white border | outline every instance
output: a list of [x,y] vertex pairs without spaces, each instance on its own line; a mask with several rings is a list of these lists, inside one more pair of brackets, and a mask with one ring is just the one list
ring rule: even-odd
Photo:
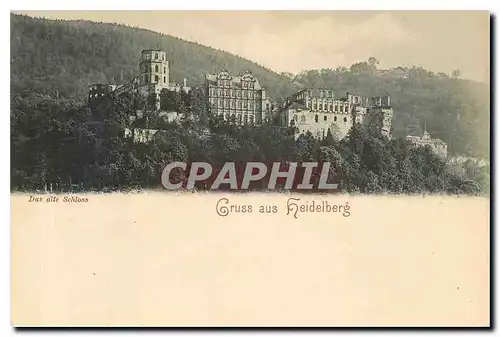
[[[10,64],[10,34],[10,11],[21,10],[63,9],[72,10],[84,9],[119,10],[192,9],[215,9],[252,10],[272,9],[307,10],[317,9],[344,10],[440,10],[446,9],[461,10],[489,10],[495,13],[500,13],[498,0],[478,0],[462,2],[454,1],[421,0],[413,3],[405,1],[391,0],[365,1],[355,0],[337,2],[322,0],[293,1],[289,0],[276,1],[262,0],[254,0],[247,2],[215,0],[165,1],[159,1],[148,4],[144,2],[127,0],[109,1],[90,0],[78,3],[74,1],[64,2],[50,0],[40,1],[28,1],[18,0],[6,6],[6,2],[2,2],[4,20],[0,21],[2,28],[2,46],[9,51],[1,53],[2,61],[2,86],[1,90],[2,104],[5,108],[1,115],[2,119],[0,137],[1,152],[5,159],[10,161],[10,68],[6,65]],[[10,169],[10,165],[1,165],[2,172],[1,179],[2,222],[0,240],[0,263],[2,274],[0,279],[2,295],[0,295],[0,336],[10,336],[16,333],[10,326]],[[103,335],[106,331],[79,331],[80,335],[96,336]],[[339,334],[359,335],[363,331],[334,331]],[[35,333],[54,334],[56,332],[37,332],[32,331],[22,333],[27,336]],[[500,150],[499,145],[495,140],[495,154],[498,159]],[[130,331],[117,331],[116,336],[129,335]],[[421,331],[428,336],[436,336],[438,332]],[[58,332],[58,336],[65,336],[73,333],[69,331]],[[263,337],[270,336],[272,332],[258,332]],[[397,331],[391,331],[396,335],[403,335],[409,332]],[[170,334],[187,333],[185,332],[169,331]],[[497,227],[495,241],[499,243]],[[376,334],[385,334],[387,331],[377,331]],[[498,35],[495,35],[495,44],[498,44]],[[239,331],[225,333],[228,334],[239,334]],[[498,324],[498,309],[495,320]],[[496,127],[498,127],[498,118],[496,118]],[[194,334],[200,332],[188,332]],[[497,69],[495,75],[499,74]],[[312,332],[301,332],[307,334]]]

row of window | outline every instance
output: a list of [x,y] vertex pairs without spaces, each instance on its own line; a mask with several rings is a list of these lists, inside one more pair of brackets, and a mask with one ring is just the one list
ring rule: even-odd
[[263,118],[259,115],[255,115],[255,117],[251,113],[250,115],[232,114],[227,113],[223,114],[223,112],[219,110],[218,114],[223,116],[225,120],[227,120],[233,123],[241,124],[244,123],[261,123],[262,119]]
[[[157,65],[151,65],[145,64],[143,65],[142,66],[142,71],[145,72],[156,72],[156,73],[160,72],[161,67],[160,67]],[[167,73],[167,68],[165,67],[163,67],[163,73]]]
[[[163,78],[163,82],[161,82],[160,77],[157,75],[155,75],[152,82],[150,83],[162,83],[166,84],[167,83],[165,75]],[[144,77],[144,81],[145,83],[149,83],[149,75],[145,75]]]
[[[300,122],[304,123],[306,122],[306,118],[304,114],[303,116],[302,114]],[[317,115],[315,115],[315,121],[316,123],[319,122],[319,116]],[[298,121],[298,116],[296,115],[293,116],[294,121]],[[343,122],[347,122],[349,118],[345,117],[343,118]],[[326,121],[328,120],[328,118],[327,116],[323,116],[323,120]],[[334,122],[338,121],[337,120],[337,116],[334,116],[333,119]]]
[[215,96],[217,97],[210,97],[210,102],[212,103],[223,101],[246,101],[251,102],[255,101],[256,104],[260,104],[262,102],[259,98],[255,98],[255,100],[252,98],[246,98],[248,97],[240,98],[232,98],[222,97],[224,98],[219,97]]
[[209,95],[211,96],[230,97],[234,97],[253,98],[256,96],[253,91],[246,91],[230,89],[222,89],[210,88]]
[[99,96],[103,97],[104,95],[104,93],[98,93],[94,94],[90,93],[89,96],[89,98],[99,97]]
[[[161,53],[160,54],[156,52],[153,54],[153,58],[156,60],[160,60],[158,59],[165,60],[165,55]],[[149,60],[151,59],[151,54],[147,53],[149,54],[146,54],[146,59]]]
[[[341,105],[323,104],[319,104],[316,103],[312,104],[312,110],[315,111],[321,111],[340,112],[345,112],[345,113],[349,112],[349,108],[348,105]],[[311,108],[311,104],[308,104],[308,107]]]
[[[219,79],[217,83],[219,85],[217,86],[229,87],[232,85],[232,81],[230,80],[221,80]],[[242,80],[241,83],[243,88],[252,88],[254,87],[254,83],[251,81],[246,81]]]
[[253,109],[254,107],[259,108],[262,106],[260,104],[256,104],[252,101],[238,101],[230,100],[232,101],[226,100],[219,100],[218,102],[216,101],[211,101],[211,106],[214,108],[220,107],[221,108],[225,107],[226,108],[243,108],[241,107],[246,108]]

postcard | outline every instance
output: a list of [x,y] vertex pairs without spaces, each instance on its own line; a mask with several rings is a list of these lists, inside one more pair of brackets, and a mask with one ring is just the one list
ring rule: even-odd
[[17,327],[407,327],[490,327],[490,13],[484,11],[15,11],[11,12],[11,324]]

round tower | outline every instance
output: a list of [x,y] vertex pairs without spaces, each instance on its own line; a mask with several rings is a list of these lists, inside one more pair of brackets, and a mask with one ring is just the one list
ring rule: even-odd
[[143,50],[141,55],[139,83],[143,93],[148,95],[153,93],[158,95],[162,89],[169,87],[169,64],[166,57],[166,52],[162,50],[148,49],[150,50]]

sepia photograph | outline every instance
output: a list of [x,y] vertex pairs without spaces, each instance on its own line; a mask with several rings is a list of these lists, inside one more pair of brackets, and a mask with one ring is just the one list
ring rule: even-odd
[[[489,134],[489,16],[486,12],[280,12],[41,12],[11,15],[11,191],[46,193],[65,193],[145,190],[219,190],[242,191],[298,190],[333,191],[360,194],[445,194],[488,195],[490,177]],[[113,19],[120,22],[140,23],[155,30],[114,23]],[[450,19],[461,23],[463,31],[454,31]],[[248,27],[236,23],[240,19],[248,22]],[[284,172],[291,172],[289,181]]]
[[58,326],[261,327],[490,327],[490,258],[491,128],[490,31],[493,20],[489,11],[284,11],[169,11],[165,10],[93,11],[10,11],[10,187],[11,209],[11,325],[18,327]]

